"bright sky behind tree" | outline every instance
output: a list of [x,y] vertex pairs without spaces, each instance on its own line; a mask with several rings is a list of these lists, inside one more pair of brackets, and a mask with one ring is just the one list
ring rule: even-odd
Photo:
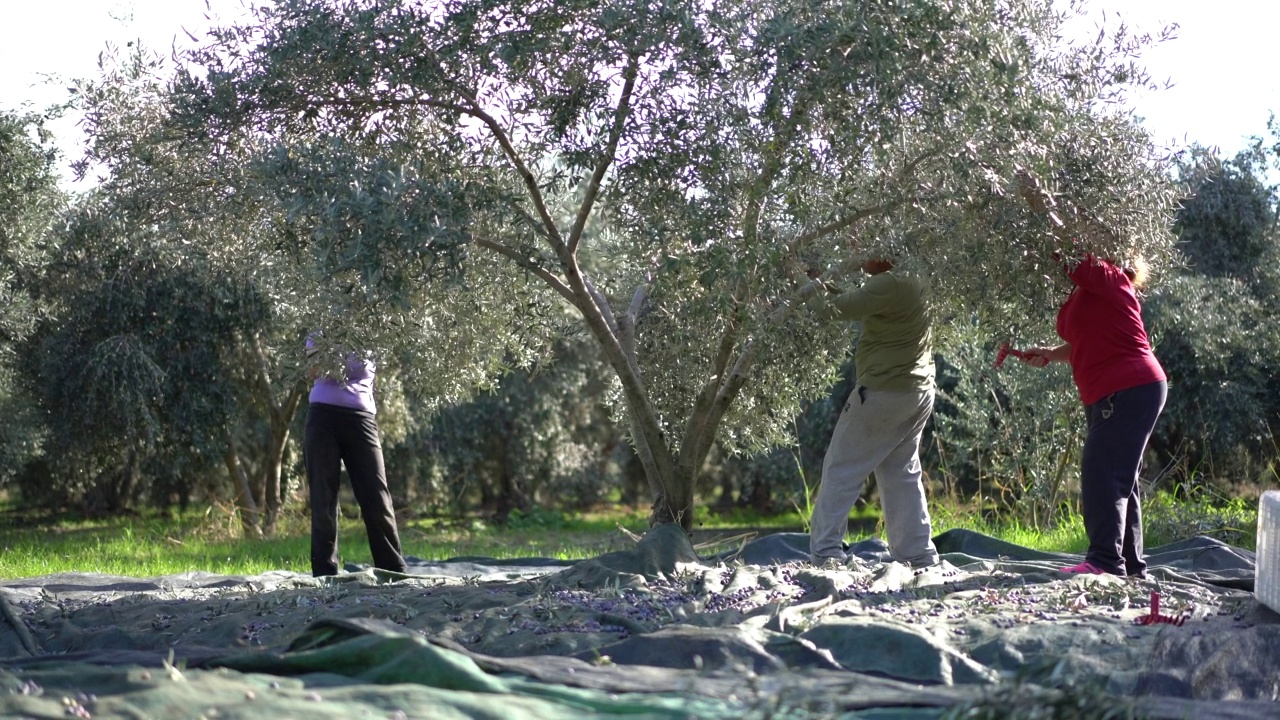
[[[1264,135],[1271,111],[1280,111],[1280,53],[1272,38],[1280,19],[1280,2],[1257,0],[1089,0],[1090,17],[1072,31],[1091,37],[1104,19],[1108,28],[1120,21],[1139,31],[1157,34],[1167,23],[1180,25],[1176,39],[1150,50],[1142,60],[1155,79],[1173,81],[1171,89],[1133,96],[1131,103],[1157,141],[1176,148],[1192,142],[1219,147],[1228,154],[1243,149],[1249,136]],[[0,24],[0,109],[41,109],[66,99],[70,79],[95,76],[99,54],[109,43],[121,47],[139,38],[144,46],[162,52],[194,44],[188,33],[202,40],[211,16],[226,21],[245,15],[246,0],[207,0],[173,0],[44,0],[38,3],[1,0],[4,22]],[[52,125],[68,160],[76,154],[80,135],[73,115]]]

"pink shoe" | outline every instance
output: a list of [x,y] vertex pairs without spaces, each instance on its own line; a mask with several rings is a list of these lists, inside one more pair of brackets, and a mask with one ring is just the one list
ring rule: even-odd
[[1106,572],[1089,562],[1085,561],[1077,565],[1069,567],[1061,568],[1060,572],[1071,574],[1106,574]]

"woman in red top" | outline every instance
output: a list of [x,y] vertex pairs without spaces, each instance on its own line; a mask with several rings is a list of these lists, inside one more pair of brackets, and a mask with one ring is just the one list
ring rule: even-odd
[[1146,445],[1166,401],[1166,375],[1151,350],[1135,288],[1145,279],[1142,273],[1086,254],[1067,274],[1076,286],[1057,314],[1057,334],[1066,342],[1055,347],[1036,347],[1024,351],[1023,362],[1041,368],[1051,362],[1069,362],[1086,413],[1087,431],[1081,463],[1081,489],[1083,518],[1090,545],[1084,563],[1062,570],[1069,573],[1103,573],[1140,577],[1145,575],[1138,475]]

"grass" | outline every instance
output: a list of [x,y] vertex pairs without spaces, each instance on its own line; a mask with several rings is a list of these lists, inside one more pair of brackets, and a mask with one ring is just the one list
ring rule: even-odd
[[0,531],[0,578],[30,577],[62,572],[92,572],[135,577],[146,577],[192,571],[204,571],[221,574],[254,574],[273,569],[309,571],[308,538],[291,533],[267,540],[205,537],[185,521],[158,517],[96,522],[61,523],[51,528],[13,528]]
[[1214,537],[1228,544],[1252,550],[1256,548],[1258,517],[1258,501],[1239,498],[1226,498],[1213,495],[1208,490],[1201,490],[1187,499],[1179,499],[1168,493],[1159,493],[1144,501],[1144,525],[1148,545],[1153,546],[1200,535]]
[[943,507],[930,509],[933,514],[933,529],[936,534],[952,529],[966,529],[997,537],[1014,544],[1042,551],[1082,553],[1087,549],[1088,543],[1081,518],[1077,515],[1069,515],[1052,528],[1039,529],[1023,524],[1015,519],[993,522],[986,519],[979,513],[967,512],[965,508]]
[[[148,577],[192,571],[249,575],[275,570],[310,572],[308,517],[299,510],[283,516],[275,538],[241,539],[235,518],[210,511],[181,517],[163,514],[104,521],[51,521],[0,526],[0,578],[11,579],[65,572],[91,572],[136,577]],[[514,515],[506,527],[497,527],[479,519],[412,519],[400,521],[402,544],[407,555],[436,560],[463,557],[582,559],[628,546],[627,532],[641,534],[647,526],[645,512],[637,509],[610,509],[586,514],[539,510]],[[1243,500],[1214,504],[1176,500],[1166,494],[1145,500],[1146,546],[1152,547],[1195,535],[1211,535],[1236,546],[1253,548],[1257,509]],[[967,507],[933,506],[934,533],[962,527],[1042,551],[1081,552],[1088,546],[1079,516],[1066,517],[1055,529],[1036,529],[1008,521],[992,523]],[[740,538],[739,529],[750,528],[801,531],[805,524],[798,511],[762,517],[739,510],[720,515],[701,508],[694,522],[702,540]],[[338,540],[345,562],[370,563],[363,523],[356,519],[343,519]],[[879,532],[878,518],[873,507],[851,518],[856,540]]]
[[[163,514],[99,521],[63,521],[0,527],[0,578],[10,579],[66,572],[89,572],[140,577],[199,571],[221,574],[256,574],[274,569],[310,573],[309,520],[302,512],[282,516],[279,530],[272,538],[241,539],[238,524],[207,514],[178,517]],[[499,558],[532,557],[579,559],[620,547],[625,538],[618,525],[640,534],[646,525],[643,514],[632,512],[569,515],[544,511],[514,517],[506,528],[495,527],[481,520],[446,521],[433,519],[403,520],[399,526],[405,554],[427,559],[479,556]],[[345,518],[340,522],[339,545],[345,561],[370,562],[364,526],[359,519]]]
[[[1144,544],[1148,549],[1197,536],[1214,537],[1228,544],[1252,550],[1256,547],[1258,509],[1256,501],[1211,497],[1202,493],[1189,498],[1179,498],[1170,493],[1160,492],[1143,498]],[[1089,547],[1081,516],[1073,510],[1065,513],[1053,528],[1033,528],[1014,520],[988,521],[980,514],[967,509],[943,506],[932,508],[935,534],[954,528],[967,528],[1023,546],[1045,551],[1082,553]]]

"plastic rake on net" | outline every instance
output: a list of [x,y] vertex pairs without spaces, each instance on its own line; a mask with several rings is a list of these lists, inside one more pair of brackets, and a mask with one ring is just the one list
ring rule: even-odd
[[1186,615],[1178,616],[1161,615],[1160,610],[1160,593],[1152,590],[1150,604],[1150,614],[1136,618],[1134,622],[1139,625],[1151,625],[1159,623],[1165,623],[1177,626],[1183,625],[1187,619]]
[[996,357],[994,367],[998,369],[1003,365],[1007,357],[1011,355],[1020,359],[1025,357],[1023,351],[1012,347],[1006,341],[999,346]]

